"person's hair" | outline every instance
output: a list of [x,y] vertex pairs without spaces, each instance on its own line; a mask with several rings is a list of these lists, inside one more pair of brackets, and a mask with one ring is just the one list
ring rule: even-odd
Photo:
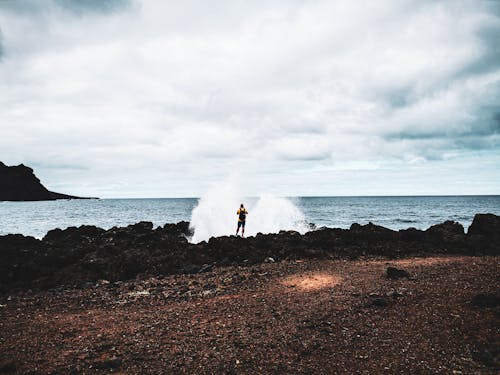
[[240,207],[244,207],[243,203],[241,203]]

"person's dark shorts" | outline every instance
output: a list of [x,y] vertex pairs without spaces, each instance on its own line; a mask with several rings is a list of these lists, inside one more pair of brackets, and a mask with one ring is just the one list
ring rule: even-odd
[[245,221],[238,221],[238,229],[241,227],[245,228]]

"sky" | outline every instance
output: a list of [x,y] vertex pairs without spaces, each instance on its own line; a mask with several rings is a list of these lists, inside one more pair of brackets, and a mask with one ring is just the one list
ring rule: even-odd
[[196,197],[229,175],[236,175],[248,195],[273,194],[283,196],[500,194],[500,1],[426,1],[218,0],[214,1],[64,0],[0,0],[0,160],[8,165],[29,164],[48,189],[75,195],[104,197]]

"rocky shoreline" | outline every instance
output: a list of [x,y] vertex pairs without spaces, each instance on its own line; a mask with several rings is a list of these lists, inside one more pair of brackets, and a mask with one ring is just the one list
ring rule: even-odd
[[277,262],[301,259],[346,259],[353,260],[363,257],[381,257],[389,259],[442,255],[500,255],[500,217],[492,214],[476,214],[466,234],[461,224],[451,221],[432,226],[424,231],[412,228],[395,231],[370,223],[366,225],[352,224],[351,229],[321,228],[302,234],[291,231],[285,231],[275,234],[258,234],[254,237],[244,238],[232,236],[212,238],[208,241],[195,244],[189,243],[187,238],[190,234],[189,222],[181,222],[154,228],[152,222],[142,222],[125,227],[116,227],[106,230],[93,226],[70,227],[64,230],[57,229],[49,231],[42,240],[20,234],[0,236],[0,295],[17,290],[40,290],[59,287],[85,287],[101,280],[112,282],[129,280],[141,276],[161,276],[177,274],[194,274],[207,272],[216,266],[247,266],[268,262]]
[[373,224],[363,225],[353,224],[349,230],[321,228],[302,235],[296,232],[283,232],[246,238],[220,237],[196,244],[188,243],[189,223],[183,222],[155,228],[148,222],[106,230],[92,226],[52,230],[41,240],[20,235],[0,236],[0,374],[94,374],[234,373],[277,374],[288,373],[343,374],[404,373],[497,374],[500,369],[498,330],[500,299],[499,289],[500,217],[489,214],[477,214],[466,233],[459,223],[448,221],[423,231],[414,229],[394,231]]

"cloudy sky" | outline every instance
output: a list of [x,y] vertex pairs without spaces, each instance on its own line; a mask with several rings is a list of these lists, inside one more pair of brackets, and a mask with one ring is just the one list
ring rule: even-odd
[[31,166],[49,189],[72,194],[106,197],[168,197],[199,196],[214,182],[238,172],[247,194],[318,195],[500,194],[500,1],[417,1],[226,0],[215,1],[61,0],[0,0],[0,160],[9,165],[23,163]]

